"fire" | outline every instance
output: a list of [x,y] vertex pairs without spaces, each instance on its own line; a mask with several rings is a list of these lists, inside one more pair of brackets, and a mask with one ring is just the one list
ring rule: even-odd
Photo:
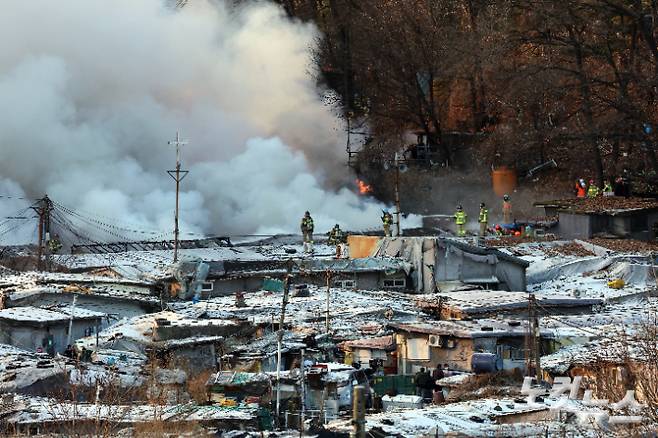
[[360,194],[365,195],[371,192],[372,191],[372,187],[363,181],[359,179],[356,180],[356,181],[358,188]]

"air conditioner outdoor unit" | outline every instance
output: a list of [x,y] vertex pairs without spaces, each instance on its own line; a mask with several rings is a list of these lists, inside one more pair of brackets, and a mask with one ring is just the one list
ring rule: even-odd
[[428,345],[432,347],[442,347],[443,341],[440,335],[429,335],[428,340]]

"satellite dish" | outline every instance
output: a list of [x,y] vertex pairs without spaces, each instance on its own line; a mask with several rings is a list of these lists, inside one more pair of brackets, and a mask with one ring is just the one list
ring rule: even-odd
[[399,165],[399,171],[402,173],[406,173],[404,172],[408,171],[408,167],[405,163]]

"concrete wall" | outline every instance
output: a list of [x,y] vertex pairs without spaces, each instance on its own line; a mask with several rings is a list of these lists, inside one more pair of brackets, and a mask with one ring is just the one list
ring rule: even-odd
[[265,277],[264,275],[256,275],[254,276],[239,278],[220,279],[208,280],[213,282],[213,287],[212,291],[202,291],[201,296],[204,299],[221,296],[227,296],[232,295],[239,291],[254,292],[262,289],[263,281]]
[[581,214],[575,214],[563,212],[559,212],[559,221],[556,232],[561,237],[568,239],[588,239],[592,237],[593,231],[590,216]]
[[[46,352],[46,339],[51,334],[53,338],[53,347],[55,352],[63,353],[67,346],[68,334],[68,322],[59,323],[44,327],[33,327],[26,325],[21,325],[9,324],[4,321],[0,323],[0,342],[35,352],[38,347],[42,347]],[[78,320],[73,323],[72,337],[71,343],[85,336],[85,331],[90,330],[95,334],[97,324],[100,324],[100,320]]]
[[658,212],[639,212],[634,214],[619,216],[574,214],[567,212],[559,212],[559,223],[556,231],[559,236],[568,239],[587,239],[598,233],[608,233],[616,235],[620,237],[629,238],[646,241],[655,239],[656,237],[653,228],[654,223],[658,223]]
[[218,350],[214,344],[203,344],[201,345],[188,346],[169,351],[171,353],[172,360],[176,365],[180,366],[186,371],[199,372],[207,370],[216,370],[216,355]]

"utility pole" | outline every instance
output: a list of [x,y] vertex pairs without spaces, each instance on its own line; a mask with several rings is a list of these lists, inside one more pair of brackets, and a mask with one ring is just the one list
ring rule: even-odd
[[279,329],[277,333],[277,354],[276,377],[277,384],[276,391],[276,423],[279,424],[280,418],[280,401],[281,403],[280,379],[282,355],[282,344],[284,332],[285,314],[289,294],[290,284],[290,277],[292,269],[292,261],[289,261],[285,278],[284,279],[282,305],[279,323]]
[[179,133],[177,130],[175,140],[167,142],[170,145],[174,145],[176,148],[176,166],[175,170],[170,170],[166,172],[174,179],[176,183],[175,206],[174,229],[174,259],[173,257],[174,264],[178,259],[179,233],[179,199],[180,183],[190,171],[181,170],[180,147],[189,143],[180,139]]
[[48,195],[44,195],[44,197],[37,201],[37,205],[31,207],[37,214],[39,219],[38,234],[38,255],[37,268],[39,271],[43,270],[43,255],[46,249],[46,243],[50,238],[50,213],[53,208],[53,204]]
[[331,293],[330,288],[331,276],[331,272],[328,268],[326,271],[326,287],[327,285],[326,294],[326,333],[329,334],[330,330],[330,299]]
[[400,207],[400,192],[399,188],[400,178],[400,169],[399,156],[397,152],[395,154],[395,199],[396,209],[395,213],[396,217],[396,235],[398,238],[401,234],[400,221],[401,208]]
[[[67,341],[67,346],[71,345],[72,339],[72,335],[74,316],[76,303],[77,295],[73,294],[72,304],[71,305],[70,310],[69,327]],[[97,341],[98,343],[98,338]]]
[[529,294],[528,299],[528,335],[526,339],[526,349],[529,353],[526,359],[527,364],[526,367],[526,374],[530,374],[531,365],[534,365],[535,374],[537,382],[542,381],[542,375],[540,359],[541,353],[541,343],[539,323],[538,321],[536,303],[536,299],[534,294]]
[[541,359],[541,336],[538,317],[537,316],[537,310],[536,299],[534,294],[530,294],[530,299],[532,311],[532,338],[535,361],[535,370],[536,378],[538,383],[542,380]]
[[305,410],[305,397],[306,393],[305,384],[305,373],[304,360],[305,352],[303,348],[301,350],[301,392],[300,415],[300,438],[303,437],[304,430]]

